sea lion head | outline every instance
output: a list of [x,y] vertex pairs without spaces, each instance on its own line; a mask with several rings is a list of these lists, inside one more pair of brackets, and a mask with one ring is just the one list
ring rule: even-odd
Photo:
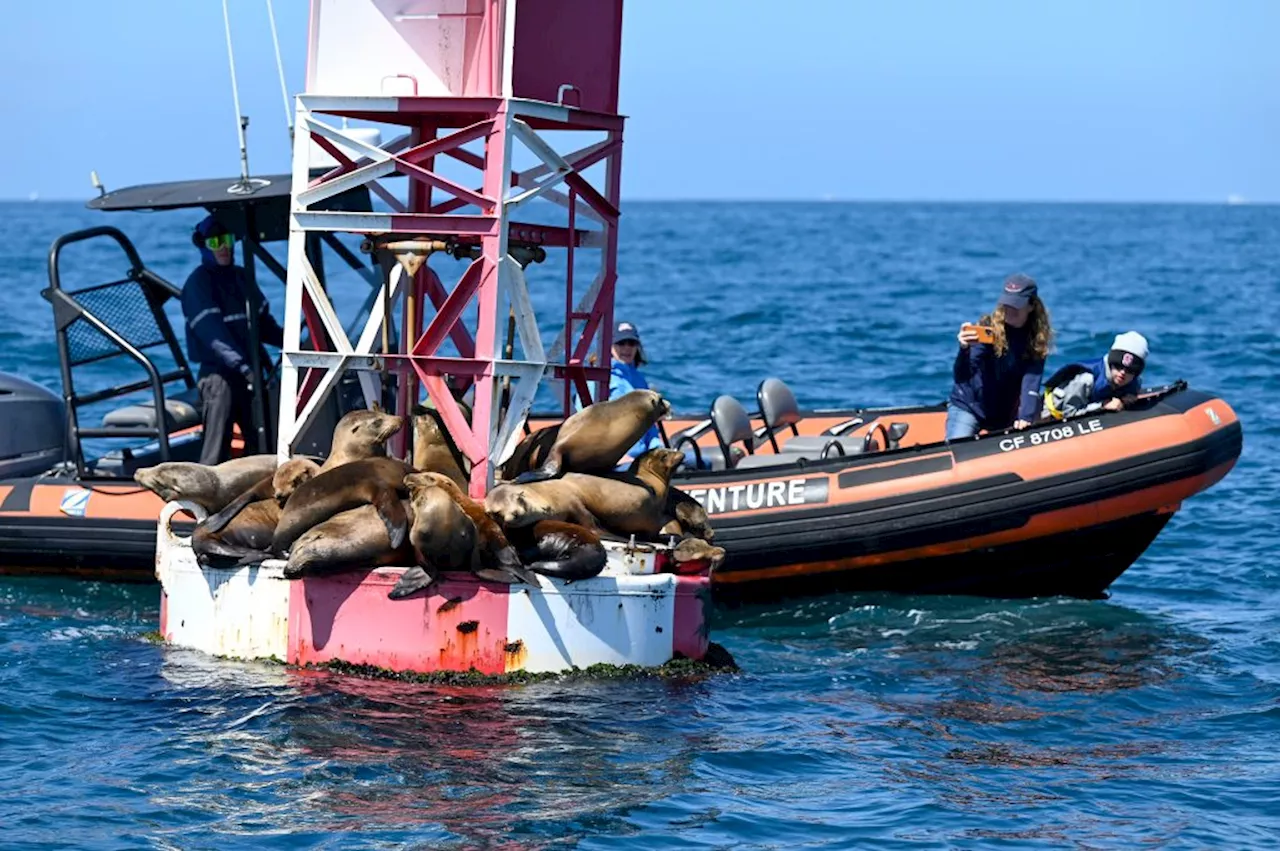
[[314,477],[320,470],[319,465],[309,459],[301,458],[296,458],[288,461],[278,467],[272,479],[272,484],[274,497],[282,506],[292,494],[300,485]]
[[404,478],[405,485],[411,493],[429,488],[439,487],[447,491],[451,488],[456,489],[456,484],[448,476],[434,472],[427,471],[423,472],[415,472],[408,475]]
[[669,448],[659,448],[647,451],[638,461],[638,472],[649,472],[659,477],[664,481],[668,481],[685,458],[683,451]]
[[400,430],[404,423],[401,417],[375,410],[357,410],[344,415],[335,428],[334,435],[335,444],[340,440],[345,447],[364,447],[374,452],[385,452],[385,441]]
[[667,417],[671,411],[671,405],[656,391],[648,389],[630,391],[618,400],[631,397],[646,414],[645,419],[651,424]]
[[490,490],[484,501],[485,511],[503,526],[517,527],[531,525],[541,519],[541,514],[530,501],[523,487],[516,485],[500,485]]
[[205,469],[196,464],[185,462],[167,462],[135,471],[134,480],[154,492],[167,502],[200,496],[196,492],[198,485],[197,478],[204,479],[198,473]]

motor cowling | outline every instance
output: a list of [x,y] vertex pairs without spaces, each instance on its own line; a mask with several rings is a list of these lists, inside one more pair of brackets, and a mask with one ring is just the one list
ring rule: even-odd
[[0,372],[0,480],[34,475],[48,471],[62,461],[64,456],[66,425],[65,406],[60,397],[45,387],[20,377]]

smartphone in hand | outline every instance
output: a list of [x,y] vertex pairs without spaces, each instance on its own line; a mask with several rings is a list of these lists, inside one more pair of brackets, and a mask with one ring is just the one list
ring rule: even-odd
[[986,344],[993,344],[995,341],[994,329],[990,326],[974,324],[965,324],[961,330],[974,332],[978,338],[978,342]]

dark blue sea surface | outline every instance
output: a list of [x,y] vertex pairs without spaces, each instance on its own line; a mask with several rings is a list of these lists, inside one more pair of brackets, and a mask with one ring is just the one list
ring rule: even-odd
[[[1280,208],[1245,206],[644,203],[625,208],[617,311],[639,326],[651,363],[647,374],[682,411],[703,410],[720,391],[750,402],[762,377],[786,378],[804,406],[934,403],[947,395],[956,326],[989,310],[1008,272],[1035,275],[1059,333],[1055,365],[1104,352],[1115,333],[1136,328],[1152,340],[1148,384],[1181,378],[1224,397],[1244,422],[1244,455],[1225,481],[1187,501],[1146,554],[1114,584],[1109,601],[846,595],[716,612],[713,637],[734,655],[743,670],[698,681],[570,681],[500,687],[429,687],[219,660],[145,641],[158,622],[158,587],[0,577],[0,844],[26,848],[500,847],[505,848],[1193,847],[1275,848],[1280,841],[1280,463]],[[180,284],[195,257],[186,235],[197,214],[95,214],[72,204],[0,204],[1,368],[59,387],[50,308],[41,298],[50,241],[69,229],[108,222],[127,230],[151,267]],[[100,249],[85,247],[75,268],[87,276],[125,267]],[[280,317],[282,287],[265,288]],[[563,297],[537,290],[544,307]]]

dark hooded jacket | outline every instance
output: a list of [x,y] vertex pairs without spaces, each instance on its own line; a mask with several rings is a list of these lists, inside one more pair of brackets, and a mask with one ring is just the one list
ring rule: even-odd
[[[226,376],[251,376],[245,274],[244,269],[235,265],[219,266],[213,254],[203,242],[207,237],[225,231],[210,215],[196,227],[201,263],[189,276],[183,288],[181,299],[185,317],[188,353],[191,361],[198,364],[201,377],[214,373]],[[261,342],[279,347],[283,342],[283,331],[271,315],[264,299],[258,310],[258,333]],[[263,362],[269,362],[264,353]]]
[[1039,413],[1041,401],[1040,386],[1044,368],[1044,360],[1025,357],[1030,343],[1028,328],[1006,328],[1008,347],[1003,357],[997,357],[991,344],[976,343],[958,351],[953,368],[954,385],[949,398],[949,404],[967,411],[977,418],[982,428],[991,431],[1007,428],[1017,419],[1033,421]]

